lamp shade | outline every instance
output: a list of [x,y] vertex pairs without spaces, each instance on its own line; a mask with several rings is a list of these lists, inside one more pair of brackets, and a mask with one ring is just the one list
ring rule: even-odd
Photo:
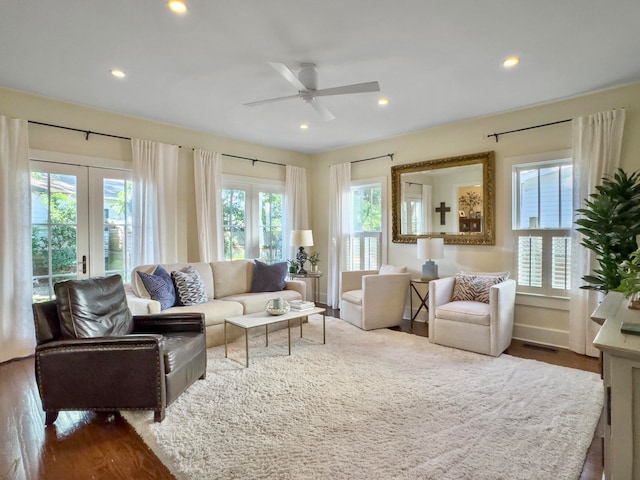
[[314,246],[313,239],[312,230],[291,230],[291,236],[290,243],[294,246]]
[[444,251],[443,247],[444,243],[444,238],[417,238],[417,258],[422,259],[441,259],[444,255]]

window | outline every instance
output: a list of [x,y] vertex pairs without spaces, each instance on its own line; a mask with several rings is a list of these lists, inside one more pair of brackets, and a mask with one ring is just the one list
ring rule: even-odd
[[513,229],[516,241],[516,263],[518,291],[553,296],[567,296],[570,288],[571,255],[572,199],[572,189],[573,175],[571,158],[513,166]]
[[223,184],[223,218],[224,256],[225,260],[232,260],[248,258],[257,258],[267,263],[271,263],[283,260],[283,212],[284,188],[280,182],[269,182],[262,180],[257,182],[241,177],[225,177]]
[[351,234],[348,250],[348,270],[377,270],[383,262],[383,236],[385,215],[383,210],[384,200],[384,190],[382,181],[374,183],[370,181],[365,183],[359,183],[352,185],[351,190],[352,217]]

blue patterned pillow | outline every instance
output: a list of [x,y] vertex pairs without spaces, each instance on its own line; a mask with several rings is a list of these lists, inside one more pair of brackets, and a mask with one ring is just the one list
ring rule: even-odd
[[154,300],[160,302],[160,308],[163,310],[175,306],[176,302],[176,297],[175,288],[171,277],[167,271],[162,266],[158,265],[152,274],[148,274],[140,271],[137,272],[150,296]]
[[208,298],[206,292],[206,288],[199,273],[192,266],[188,266],[179,271],[173,271],[171,275],[174,284],[177,297],[177,304],[183,306],[196,305],[208,302]]
[[255,260],[255,265],[253,273],[251,288],[251,293],[282,291],[286,285],[285,277],[288,271],[287,262],[280,262],[269,265],[258,260]]

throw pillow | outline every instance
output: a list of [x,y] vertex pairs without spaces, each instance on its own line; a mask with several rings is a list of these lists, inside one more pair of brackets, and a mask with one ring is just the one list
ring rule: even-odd
[[159,301],[161,310],[163,310],[172,307],[176,304],[176,294],[174,284],[170,275],[162,266],[158,265],[152,274],[139,271],[137,272],[152,300]]
[[485,303],[489,303],[489,295],[490,287],[507,280],[507,276],[486,276],[472,275],[456,274],[452,301],[472,301]]
[[107,277],[102,277],[79,280],[71,280],[55,283],[54,288],[58,313],[60,320],[61,332],[64,338],[70,339],[125,335],[131,332],[133,328],[132,316],[127,303],[122,279],[118,274]]
[[280,262],[269,265],[258,260],[255,260],[255,268],[254,266],[251,288],[251,293],[280,291],[285,288],[286,284],[285,278],[288,270],[287,262]]
[[177,304],[183,306],[195,305],[205,303],[208,301],[206,292],[206,288],[199,273],[192,266],[188,266],[179,271],[173,271],[171,274],[175,287]]
[[510,272],[508,271],[496,272],[468,272],[463,270],[459,273],[465,275],[486,276],[494,276],[503,277],[506,279],[505,280],[510,278]]
[[379,270],[379,274],[405,273],[407,273],[407,267],[405,266],[397,266],[385,264],[382,264]]

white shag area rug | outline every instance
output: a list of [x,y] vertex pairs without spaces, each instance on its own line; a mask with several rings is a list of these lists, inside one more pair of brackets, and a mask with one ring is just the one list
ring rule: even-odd
[[[431,344],[426,338],[385,329],[365,332],[338,319],[327,317],[327,345],[322,344],[321,316],[314,316],[304,327],[304,338],[292,327],[292,356],[287,356],[286,329],[269,334],[269,348],[264,347],[264,336],[253,338],[250,347],[250,368],[224,357],[224,347],[209,348],[207,378],[194,384],[168,408],[164,422],[154,424],[152,412],[125,412],[121,413],[178,479],[396,479],[551,480],[578,479],[603,406],[602,382],[597,374],[504,355],[495,358]],[[244,362],[244,339],[230,346],[231,357]]]

